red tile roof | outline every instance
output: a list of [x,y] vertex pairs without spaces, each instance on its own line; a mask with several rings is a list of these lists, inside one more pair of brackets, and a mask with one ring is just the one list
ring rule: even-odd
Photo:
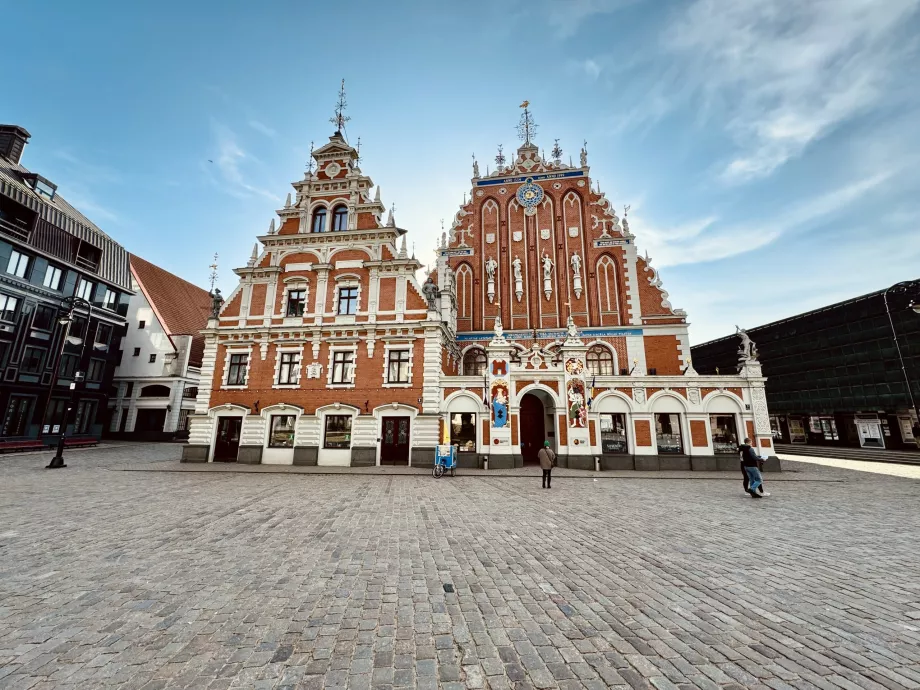
[[206,327],[211,308],[211,297],[207,291],[170,273],[163,269],[132,254],[130,258],[131,271],[133,275],[168,335],[193,335],[189,363],[194,366],[201,366],[204,347],[204,338],[199,332]]

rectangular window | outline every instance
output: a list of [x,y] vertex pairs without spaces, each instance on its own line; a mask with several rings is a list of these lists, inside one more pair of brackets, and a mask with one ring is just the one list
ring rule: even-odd
[[460,452],[476,452],[476,421],[477,415],[474,413],[453,413],[450,417],[450,441],[451,445],[457,446]]
[[55,313],[54,309],[45,305],[37,305],[33,318],[32,327],[39,330],[47,331],[51,331],[53,328]]
[[714,453],[719,454],[734,454],[738,452],[738,439],[736,430],[735,419],[733,415],[710,415],[710,428],[712,439]]
[[271,421],[269,443],[269,448],[293,448],[294,444],[295,427],[296,415],[271,415]]
[[96,406],[96,401],[82,400],[77,405],[73,433],[80,434],[84,434],[89,433],[91,427],[95,420]]
[[87,372],[87,381],[94,382],[100,382],[103,378],[105,367],[105,361],[100,359],[90,359],[89,366]]
[[683,450],[680,426],[680,414],[659,413],[654,415],[655,419],[657,439],[657,446],[659,454],[681,454]]
[[80,277],[76,293],[76,296],[88,301],[91,300],[94,284]]
[[150,354],[149,359],[149,363],[155,363],[156,361],[156,354],[154,353],[155,354]]
[[393,350],[389,352],[388,367],[388,383],[409,383],[409,350]]
[[356,314],[357,308],[357,299],[358,287],[344,287],[339,289],[338,312],[339,315],[352,315]]
[[75,316],[69,330],[69,336],[81,340],[85,336],[87,325],[87,320],[83,317]]
[[625,414],[600,414],[600,421],[602,453],[627,453],[628,449],[626,431],[626,418]]
[[[111,325],[100,322],[97,326],[95,342],[96,345],[103,345],[107,347],[110,342],[113,330]],[[96,349],[104,349],[98,347]]]
[[24,278],[28,269],[29,261],[29,257],[13,249],[7,267],[7,272],[20,278]]
[[116,309],[117,303],[118,293],[107,288],[106,289],[103,299],[102,306],[107,309],[112,310]]
[[0,294],[0,320],[12,322],[15,321],[17,308],[19,301],[17,298],[7,295]]
[[146,323],[144,320],[140,320],[138,323],[138,329],[145,329]]
[[59,366],[59,376],[63,378],[73,378],[78,367],[79,357],[74,354],[64,354],[61,358]]
[[227,385],[245,385],[246,381],[248,358],[248,354],[231,354],[229,362]]
[[299,353],[292,352],[281,353],[278,380],[278,384],[293,384],[297,383],[299,372]]
[[350,448],[352,419],[352,415],[326,415],[325,420],[324,449],[345,449]]
[[133,351],[133,356],[137,357],[138,356],[139,356],[141,352],[141,348],[139,347],[135,347]]
[[350,351],[338,351],[333,353],[333,366],[331,383],[338,384],[351,383],[354,365],[354,354]]
[[185,409],[180,410],[179,418],[177,424],[177,431],[189,431],[189,418],[193,410]]
[[31,420],[32,409],[34,401],[33,397],[29,396],[11,395],[4,417],[2,435],[5,436],[23,436],[27,434],[29,424]]
[[302,289],[290,290],[288,294],[286,316],[291,317],[302,317],[304,312],[306,292]]
[[43,286],[53,290],[59,290],[62,276],[62,270],[52,265],[47,265],[46,272],[43,281]]
[[64,421],[65,413],[67,404],[67,400],[62,398],[56,398],[51,400],[46,409],[45,414],[45,418],[43,423],[45,427],[43,431],[47,433],[58,433]]
[[27,374],[37,374],[41,372],[44,362],[46,351],[45,349],[32,346],[28,346],[24,348],[21,365],[20,372]]

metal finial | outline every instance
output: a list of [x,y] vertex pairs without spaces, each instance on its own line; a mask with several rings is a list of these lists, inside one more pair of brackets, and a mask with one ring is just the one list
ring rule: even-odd
[[310,148],[310,152],[307,167],[307,172],[312,174],[314,170],[315,162],[313,155],[314,147],[314,143],[315,142],[311,141]]
[[344,128],[346,123],[352,118],[343,114],[347,106],[344,82],[345,83],[344,77],[341,82],[341,85],[335,110],[335,115],[329,121],[336,126],[336,133],[341,133]]
[[631,205],[625,205],[624,208],[624,218],[626,218],[631,207]]
[[519,138],[524,140],[525,145],[531,144],[531,138],[535,136],[537,130],[537,126],[534,121],[533,117],[528,108],[530,102],[526,100],[520,106],[524,110],[517,128]]
[[561,163],[561,159],[563,152],[559,144],[559,139],[554,139],[554,146],[551,152],[554,162],[557,164]]
[[211,288],[211,292],[213,292],[218,276],[218,253],[214,253],[213,262],[209,267],[211,270],[209,277],[209,280]]
[[360,153],[361,143],[361,139],[362,138],[358,137],[356,148],[356,152],[355,165],[358,165],[361,161],[362,159]]
[[499,144],[498,147],[498,152],[495,158],[495,161],[499,169],[501,169],[505,166],[506,158],[503,153],[503,145]]

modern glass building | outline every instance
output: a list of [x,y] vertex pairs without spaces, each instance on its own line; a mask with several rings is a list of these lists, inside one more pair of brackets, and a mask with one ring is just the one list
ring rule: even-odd
[[[768,377],[766,390],[775,442],[897,449],[917,449],[920,444],[917,406],[920,402],[920,280],[916,280],[748,330],[758,349],[764,375]],[[692,363],[699,373],[733,373],[737,364],[738,337],[732,335],[692,347]]]

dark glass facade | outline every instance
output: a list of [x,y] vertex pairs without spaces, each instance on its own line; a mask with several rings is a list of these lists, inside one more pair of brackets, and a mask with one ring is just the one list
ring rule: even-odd
[[[920,316],[909,305],[920,302],[920,280],[903,290],[888,290],[886,311],[884,290],[748,330],[759,351],[776,441],[916,450],[916,415],[904,376],[909,380],[914,402],[920,403]],[[693,366],[699,373],[735,373],[740,339],[734,335],[691,347]],[[893,336],[896,332],[900,355]]]

